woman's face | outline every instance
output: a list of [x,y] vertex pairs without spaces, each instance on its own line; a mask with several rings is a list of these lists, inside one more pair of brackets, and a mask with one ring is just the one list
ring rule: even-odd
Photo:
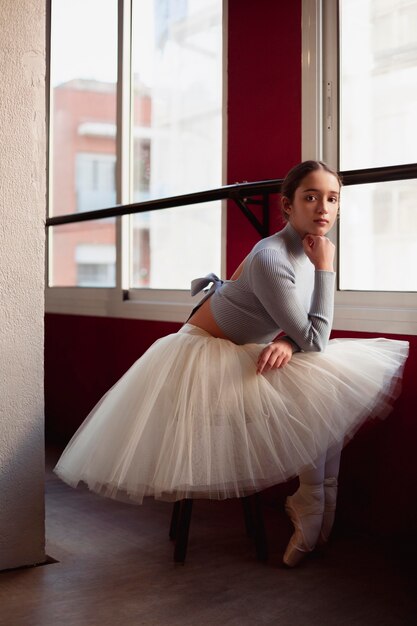
[[306,234],[319,235],[326,235],[333,225],[336,219],[339,206],[340,192],[340,186],[336,176],[322,169],[318,169],[307,175],[301,182],[295,192],[293,201],[283,198],[283,207],[288,216],[288,220],[303,239]]

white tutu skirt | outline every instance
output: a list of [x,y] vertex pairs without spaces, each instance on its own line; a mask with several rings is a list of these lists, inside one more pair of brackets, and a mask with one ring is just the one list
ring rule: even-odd
[[323,353],[296,353],[284,368],[256,375],[256,363],[263,345],[253,344],[237,345],[227,340],[217,339],[191,324],[186,324],[179,332],[158,340],[150,348],[105,395],[78,430],[63,453],[55,469],[57,475],[72,486],[84,481],[91,490],[103,495],[139,503],[148,495],[164,500],[201,497],[219,499],[244,496],[288,479],[311,467],[331,448],[345,443],[369,416],[385,416],[399,390],[398,384],[408,352],[408,342],[383,339],[351,339],[331,340]]

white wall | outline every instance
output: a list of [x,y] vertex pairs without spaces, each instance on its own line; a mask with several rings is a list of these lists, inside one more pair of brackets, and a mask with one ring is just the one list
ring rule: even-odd
[[43,321],[45,188],[45,0],[1,0],[0,7],[0,308],[0,570],[44,561],[44,531],[43,372]]

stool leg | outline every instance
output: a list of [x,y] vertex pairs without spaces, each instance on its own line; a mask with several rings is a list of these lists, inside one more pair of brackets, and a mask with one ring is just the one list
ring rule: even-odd
[[261,506],[261,498],[259,494],[255,492],[251,497],[254,507],[254,513],[253,517],[254,523],[254,538],[256,549],[257,556],[258,560],[265,561],[268,559],[268,554],[267,541]]
[[193,500],[191,499],[185,499],[181,501],[179,517],[176,529],[175,538],[174,561],[178,563],[185,563],[185,561],[188,543],[189,530],[191,519]]
[[249,537],[254,541],[258,560],[266,561],[268,557],[268,552],[266,534],[263,520],[260,495],[256,493],[242,498],[241,497],[243,509],[246,531]]
[[180,511],[181,505],[181,501],[176,501],[173,507],[170,526],[169,535],[170,540],[175,540],[176,536]]
[[254,528],[253,517],[251,507],[250,496],[246,496],[241,498],[243,509],[244,517],[246,532],[249,537],[253,538],[254,534]]

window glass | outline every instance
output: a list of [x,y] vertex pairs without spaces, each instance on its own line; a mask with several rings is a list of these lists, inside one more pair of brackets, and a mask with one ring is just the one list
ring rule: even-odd
[[[117,0],[53,0],[51,10],[51,71],[50,170],[51,192],[49,196],[50,216],[111,207],[116,203],[115,165],[116,161],[116,95],[117,73]],[[115,286],[115,224],[113,219],[102,223],[93,222],[52,229],[50,241],[52,248],[51,261],[52,285],[78,286]],[[87,245],[103,247],[113,246],[111,260],[106,262],[108,269],[104,272],[100,255],[92,256],[88,264],[77,260],[78,251]],[[96,20],[99,15],[99,29]]]
[[[133,96],[133,202],[194,192],[221,186],[222,40],[222,0],[133,0],[132,34]],[[131,219],[131,287],[146,287],[166,289],[188,289],[192,277],[212,271],[220,273],[220,202],[135,215]]]
[[91,221],[55,226],[49,229],[50,233],[49,255],[53,272],[53,286],[68,287],[76,286],[83,287],[115,287],[116,252],[115,241],[115,228],[112,220],[103,220]]
[[413,180],[349,186],[343,187],[340,219],[339,274],[340,289],[346,290],[401,291],[417,291],[417,218],[417,213],[415,200],[417,192],[417,181]]
[[417,0],[344,0],[339,2],[341,32],[340,43],[340,164],[341,170],[356,169],[417,162],[417,25]]
[[[417,162],[417,34],[417,0],[344,0],[339,2],[340,28],[340,124],[339,128],[340,152],[340,169],[345,170],[400,165]],[[409,269],[417,265],[417,212],[414,200],[417,184],[414,180],[397,181],[349,186],[343,189],[339,233],[339,285],[341,290],[394,291],[417,292],[417,275]]]

